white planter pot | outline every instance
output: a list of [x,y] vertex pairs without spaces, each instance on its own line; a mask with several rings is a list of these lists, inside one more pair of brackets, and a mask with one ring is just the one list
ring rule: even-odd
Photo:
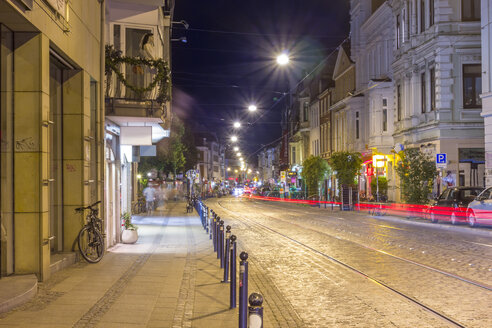
[[123,229],[121,238],[123,243],[126,244],[134,244],[138,239],[138,235],[137,230],[124,230]]

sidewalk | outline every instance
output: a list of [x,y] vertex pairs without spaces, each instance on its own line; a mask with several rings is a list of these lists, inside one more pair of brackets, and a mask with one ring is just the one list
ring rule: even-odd
[[186,214],[185,202],[168,202],[162,216],[144,217],[135,217],[133,222],[139,226],[139,239],[136,245],[127,245],[119,244],[108,251],[100,263],[92,264],[81,262],[56,273],[47,282],[38,284],[39,290],[33,300],[12,311],[0,315],[0,327],[48,327],[52,328],[63,327],[126,327],[130,328],[145,327],[237,327],[238,309],[229,310],[229,284],[220,283],[223,273],[212,247],[212,243],[202,227],[196,213]]

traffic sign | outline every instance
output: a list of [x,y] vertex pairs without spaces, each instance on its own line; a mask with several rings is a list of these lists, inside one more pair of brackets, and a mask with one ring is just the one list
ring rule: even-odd
[[437,168],[446,168],[447,164],[447,155],[446,153],[442,153],[440,154],[436,154],[436,164]]

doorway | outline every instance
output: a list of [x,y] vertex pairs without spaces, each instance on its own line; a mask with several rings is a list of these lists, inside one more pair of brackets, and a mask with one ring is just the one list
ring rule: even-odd
[[50,249],[51,253],[55,253],[63,251],[63,123],[63,87],[65,66],[54,57],[50,56],[50,100],[49,123],[48,141],[49,193],[49,236],[52,237],[50,243]]

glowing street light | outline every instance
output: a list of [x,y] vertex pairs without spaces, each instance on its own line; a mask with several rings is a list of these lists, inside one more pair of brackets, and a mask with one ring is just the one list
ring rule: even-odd
[[239,151],[236,155],[239,157],[241,157],[241,153]]
[[149,177],[151,177],[152,173],[150,172],[148,172],[147,175]]
[[140,175],[139,173],[137,176],[137,179],[141,179],[142,177],[141,173]]
[[232,149],[236,152],[239,151],[239,147],[235,147]]
[[241,123],[239,122],[234,122],[233,126],[235,127],[233,128],[240,128],[241,127]]
[[237,136],[232,136],[231,139],[232,142],[237,142],[238,140]]
[[257,106],[255,105],[250,105],[248,108],[249,111],[251,112],[255,112],[257,110]]
[[287,65],[288,64],[290,59],[286,53],[281,53],[283,54],[278,55],[276,60],[277,60],[278,65],[283,66]]

